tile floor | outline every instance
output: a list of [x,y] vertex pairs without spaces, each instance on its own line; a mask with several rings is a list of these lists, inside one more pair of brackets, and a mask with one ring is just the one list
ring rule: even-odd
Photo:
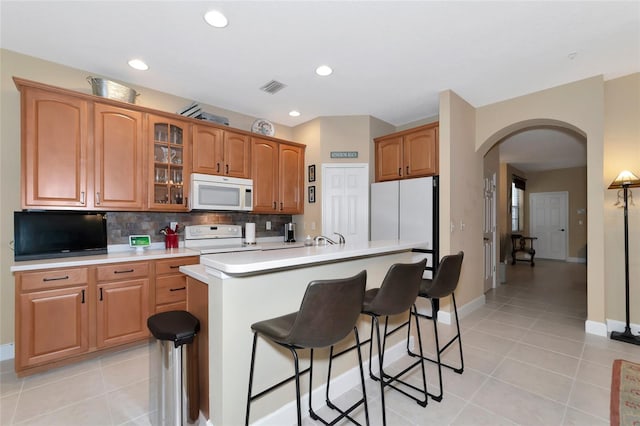
[[[640,351],[638,347],[583,333],[586,313],[586,265],[541,261],[533,269],[524,263],[508,267],[508,282],[487,294],[487,304],[461,319],[466,370],[461,376],[445,369],[445,396],[441,403],[430,401],[425,408],[391,390],[385,391],[388,425],[607,425],[609,416],[609,391],[612,360],[619,358],[640,362]],[[0,363],[0,425],[47,425],[51,426],[100,425],[148,425],[148,347],[142,346],[22,379],[15,377],[11,360]],[[379,388],[375,382],[367,382],[371,424],[381,425]],[[434,365],[428,365],[429,390],[435,390],[437,375]],[[345,403],[360,396],[356,387],[336,400]],[[445,356],[453,363],[457,351],[454,346]],[[430,334],[430,324],[422,323],[423,334]],[[451,333],[450,328],[441,325],[441,334]],[[424,344],[427,352],[432,345],[428,336]],[[392,368],[400,366],[404,360],[399,360]],[[329,410],[325,408],[318,410],[322,415]],[[364,417],[361,409],[356,418]],[[307,418],[304,424],[315,424]]]

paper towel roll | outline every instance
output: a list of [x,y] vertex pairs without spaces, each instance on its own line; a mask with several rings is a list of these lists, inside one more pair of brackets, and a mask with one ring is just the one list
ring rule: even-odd
[[248,244],[255,244],[256,240],[255,233],[255,223],[246,223],[245,226],[245,242]]

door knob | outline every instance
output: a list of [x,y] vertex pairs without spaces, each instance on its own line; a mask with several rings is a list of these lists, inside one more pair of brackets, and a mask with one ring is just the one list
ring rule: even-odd
[[559,230],[562,232],[563,232],[566,230],[563,228]]

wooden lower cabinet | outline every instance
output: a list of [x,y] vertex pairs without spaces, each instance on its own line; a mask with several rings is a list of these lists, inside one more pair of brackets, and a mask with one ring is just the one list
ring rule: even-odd
[[96,341],[98,349],[136,341],[149,336],[146,322],[149,315],[149,262],[134,262],[100,266],[96,268],[97,283],[96,334]]
[[187,291],[186,276],[179,272],[179,267],[199,263],[199,256],[191,256],[172,259],[155,261],[155,294],[154,296],[156,313],[174,310],[186,310],[186,297]]
[[209,343],[208,328],[208,285],[190,277],[186,277],[187,283],[187,311],[199,319],[200,325],[200,330],[196,337],[194,344],[197,348],[199,386],[198,390],[200,403],[199,407],[206,419],[210,419],[209,404],[209,360],[208,347]]
[[31,374],[92,356],[96,352],[145,340],[150,336],[147,325],[147,318],[155,312],[174,310],[185,310],[187,305],[187,287],[186,276],[178,271],[180,266],[199,263],[199,256],[187,256],[148,261],[127,262],[64,268],[55,268],[15,272],[15,370],[19,376]]
[[87,300],[88,286],[84,285],[22,293],[18,295],[16,307],[20,314],[21,321],[16,324],[16,346],[15,365],[17,370],[89,352],[89,313]]
[[97,348],[103,348],[119,345],[139,340],[149,336],[149,332],[146,323],[149,316],[149,298],[148,294],[149,280],[145,278],[126,281],[120,281],[98,285],[98,300],[96,314],[96,328]]

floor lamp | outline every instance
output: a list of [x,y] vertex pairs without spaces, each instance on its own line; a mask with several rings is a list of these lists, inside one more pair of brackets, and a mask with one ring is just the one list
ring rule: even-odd
[[626,323],[624,332],[612,331],[610,337],[611,339],[633,344],[640,345],[640,336],[633,335],[630,328],[630,317],[629,302],[630,298],[629,283],[629,260],[628,237],[628,195],[630,187],[640,187],[640,178],[628,171],[622,171],[609,187],[609,189],[618,189],[622,188],[623,193],[624,223],[624,239],[625,261],[625,293]]

